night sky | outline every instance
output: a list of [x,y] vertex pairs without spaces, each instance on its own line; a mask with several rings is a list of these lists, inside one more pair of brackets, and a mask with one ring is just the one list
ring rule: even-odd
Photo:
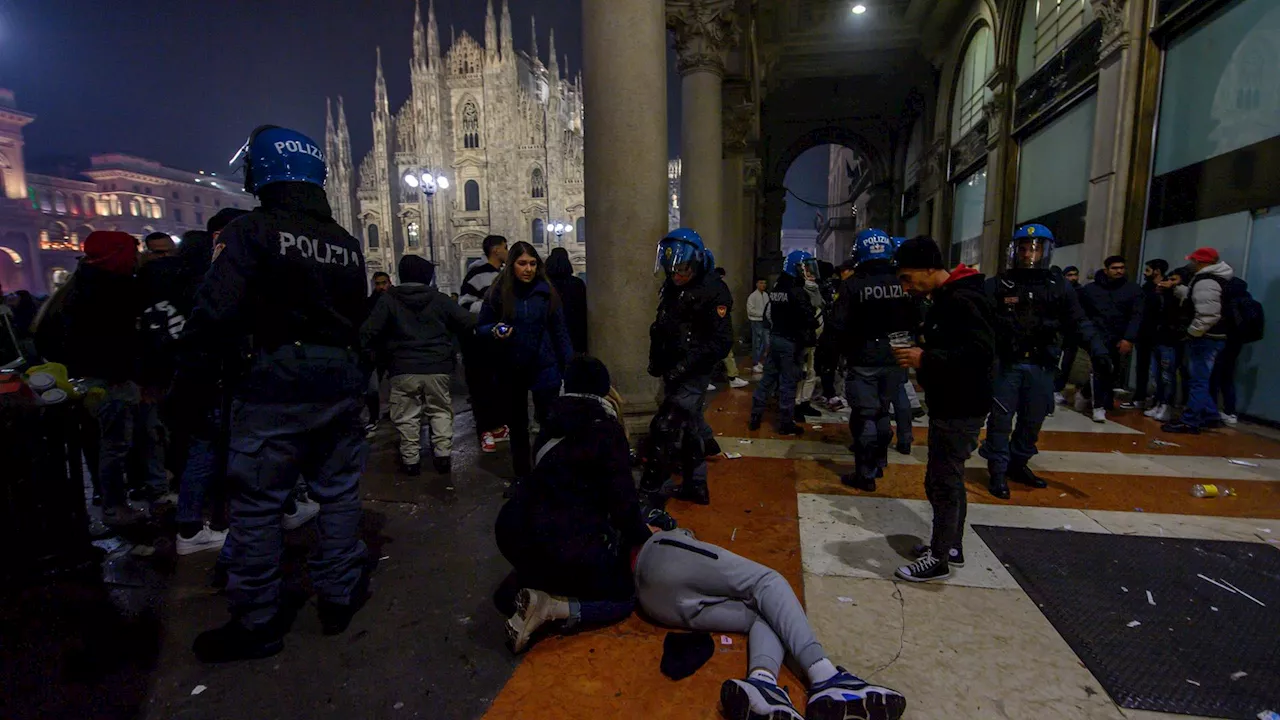
[[811,149],[802,154],[794,161],[785,178],[785,185],[794,195],[788,194],[783,222],[783,229],[803,229],[810,230],[814,228],[815,213],[821,211],[825,219],[830,213],[827,209],[819,209],[803,203],[796,199],[795,194],[813,203],[827,204],[830,145],[822,145]]
[[[0,0],[0,84],[16,91],[19,108],[39,116],[26,130],[28,160],[120,150],[191,170],[222,171],[253,126],[269,123],[292,127],[323,141],[325,97],[344,95],[356,162],[370,146],[376,47],[381,44],[392,113],[408,97],[414,0],[83,0]],[[516,48],[527,52],[531,45],[530,15],[537,15],[539,52],[546,63],[549,31],[554,27],[561,64],[568,54],[570,74],[581,70],[581,0],[510,0]],[[442,47],[449,45],[450,24],[484,42],[484,0],[435,0]],[[678,117],[679,85],[672,87],[673,117]],[[501,1],[495,0],[495,14],[501,19]]]

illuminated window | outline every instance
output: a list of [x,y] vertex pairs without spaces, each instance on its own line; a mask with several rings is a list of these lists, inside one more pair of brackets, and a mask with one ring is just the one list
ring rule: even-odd
[[479,211],[481,209],[480,194],[480,188],[478,182],[474,180],[469,180],[465,183],[464,190],[465,210],[469,212]]
[[51,194],[47,189],[40,191],[40,209],[45,212],[52,212],[52,205]]
[[478,109],[475,103],[471,101],[467,101],[464,106],[462,112],[462,124],[463,142],[464,148],[474,149],[480,147],[480,141]]
[[135,216],[139,216],[141,213],[141,205],[137,198],[131,198],[129,205],[129,209],[130,215]]
[[80,216],[82,213],[82,205],[81,196],[77,195],[71,195],[71,214],[75,216]]
[[531,197],[536,198],[544,198],[546,195],[546,183],[542,168],[534,168],[531,174]]
[[151,218],[156,219],[162,219],[162,214],[161,209],[157,201],[153,200],[150,200],[149,203],[151,211]]
[[985,85],[993,69],[994,61],[994,46],[993,35],[990,29],[984,25],[977,30],[969,41],[960,66],[954,91],[952,113],[952,143],[956,142],[980,123],[983,117],[983,105]]
[[54,197],[54,209],[59,214],[66,214],[67,210],[67,199],[65,194],[61,191],[56,191]]
[[406,228],[407,243],[408,247],[418,247],[420,243],[419,227],[416,222],[409,222]]

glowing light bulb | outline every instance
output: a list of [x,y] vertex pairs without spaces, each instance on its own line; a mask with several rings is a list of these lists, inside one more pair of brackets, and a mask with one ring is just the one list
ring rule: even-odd
[[864,14],[867,10],[866,6],[862,4],[855,4],[852,9],[853,14],[858,15]]

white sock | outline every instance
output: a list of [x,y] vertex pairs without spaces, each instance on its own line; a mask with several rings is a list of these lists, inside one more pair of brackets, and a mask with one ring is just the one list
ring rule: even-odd
[[770,684],[777,685],[777,679],[773,672],[763,669],[754,669],[749,673],[748,678],[759,681],[766,682]]
[[838,670],[828,658],[824,658],[809,666],[807,672],[811,686],[819,684],[828,680],[838,674]]

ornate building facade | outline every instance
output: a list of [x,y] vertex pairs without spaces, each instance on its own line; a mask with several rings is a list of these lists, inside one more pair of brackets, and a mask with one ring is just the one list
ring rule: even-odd
[[[369,272],[386,271],[395,276],[399,258],[410,253],[435,261],[439,287],[455,292],[469,265],[482,257],[482,239],[490,233],[532,242],[544,257],[555,246],[565,247],[579,272],[586,271],[586,220],[583,190],[583,111],[581,79],[562,76],[551,31],[548,64],[539,57],[535,23],[531,53],[515,50],[508,4],[504,0],[500,23],[489,0],[483,45],[464,31],[442,52],[433,3],[429,6],[424,26],[420,8],[415,8],[410,98],[392,114],[378,49],[372,114],[374,146],[358,163],[353,163],[344,103],[338,99],[336,123],[328,111],[325,149],[330,160],[329,196],[336,218],[364,243]],[[427,174],[448,179],[432,197],[404,183],[405,174]],[[558,226],[570,228],[559,234],[550,229]]]

